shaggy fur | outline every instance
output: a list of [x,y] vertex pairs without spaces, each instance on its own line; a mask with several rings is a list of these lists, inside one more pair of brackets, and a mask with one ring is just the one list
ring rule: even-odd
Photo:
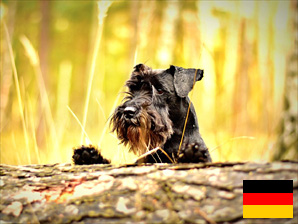
[[[138,64],[134,69],[129,80],[126,83],[128,91],[121,105],[116,108],[111,118],[112,131],[115,131],[121,143],[128,146],[132,152],[139,156],[157,147],[161,147],[166,152],[168,156],[159,150],[145,157],[141,162],[171,162],[171,160],[177,162],[210,162],[211,160],[208,150],[199,132],[199,128],[194,107],[187,96],[193,87],[194,83],[203,78],[203,70],[197,69],[186,69],[171,65],[169,69],[161,70],[153,70],[149,67],[143,64]],[[188,111],[189,112],[184,135],[183,131]],[[180,146],[181,140],[183,140],[182,147]],[[73,160],[77,164],[76,159]]]

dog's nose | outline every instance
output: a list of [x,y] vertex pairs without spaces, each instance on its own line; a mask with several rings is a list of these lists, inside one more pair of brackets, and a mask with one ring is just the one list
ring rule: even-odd
[[129,106],[130,107],[126,107],[124,110],[124,114],[126,118],[132,118],[135,114],[137,110],[135,107]]

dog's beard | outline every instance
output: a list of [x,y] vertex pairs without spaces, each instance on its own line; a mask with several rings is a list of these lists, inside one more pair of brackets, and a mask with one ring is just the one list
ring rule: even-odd
[[172,125],[171,121],[168,118],[164,123],[160,115],[155,111],[148,111],[142,109],[139,115],[135,118],[128,120],[124,118],[122,114],[116,112],[112,118],[111,122],[113,126],[113,131],[116,131],[117,135],[121,142],[125,145],[129,145],[129,149],[135,154],[139,156],[145,153],[150,150],[163,145],[169,137],[173,134]]

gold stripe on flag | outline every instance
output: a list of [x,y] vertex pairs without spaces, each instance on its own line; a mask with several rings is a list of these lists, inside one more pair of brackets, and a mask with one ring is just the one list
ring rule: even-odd
[[293,218],[293,205],[243,205],[243,218]]

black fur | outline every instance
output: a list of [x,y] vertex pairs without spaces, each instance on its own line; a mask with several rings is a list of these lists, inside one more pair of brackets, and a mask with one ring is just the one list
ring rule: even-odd
[[74,149],[73,160],[75,164],[79,165],[98,164],[110,164],[110,161],[104,158],[103,157],[96,148],[91,145],[87,146],[84,146],[84,145],[76,149]]
[[[138,64],[134,69],[129,80],[125,83],[128,89],[127,95],[124,99],[122,104],[117,107],[111,119],[112,130],[116,132],[119,139],[122,143],[129,146],[131,151],[140,156],[149,151],[157,147],[161,148],[167,153],[168,157],[160,150],[145,157],[142,161],[151,163],[158,162],[169,162],[173,161],[182,163],[189,162],[193,163],[204,162],[211,162],[211,158],[208,150],[199,132],[199,127],[195,110],[187,95],[192,89],[195,82],[203,78],[203,70],[197,69],[185,69],[180,67],[174,66],[164,70],[153,70],[149,67],[143,64]],[[189,107],[189,113],[181,149],[179,149],[186,117]],[[80,156],[74,155],[74,162],[81,161]],[[84,160],[86,164],[93,160],[91,156],[89,161],[87,157]]]

